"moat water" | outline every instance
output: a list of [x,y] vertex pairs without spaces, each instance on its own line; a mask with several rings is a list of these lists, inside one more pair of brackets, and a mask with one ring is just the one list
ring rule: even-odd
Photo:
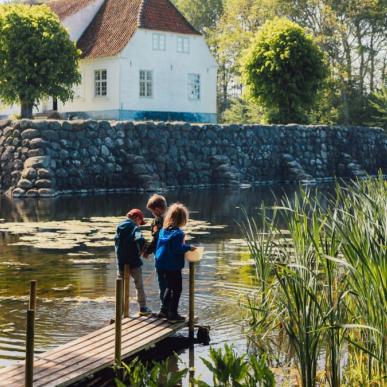
[[[0,196],[0,226],[13,221],[26,228],[26,236],[20,230],[17,236],[8,231],[0,231],[0,367],[10,366],[24,357],[25,320],[30,279],[38,280],[38,303],[35,345],[37,351],[45,351],[86,334],[107,324],[114,314],[114,294],[116,270],[113,242],[105,239],[101,245],[95,243],[78,250],[61,250],[58,242],[58,250],[41,249],[29,243],[29,228],[32,223],[54,221],[61,223],[98,217],[101,224],[104,218],[123,217],[130,208],[140,208],[144,210],[149,194],[115,194],[103,196],[65,197],[49,200],[11,200]],[[254,290],[254,270],[238,224],[245,219],[242,208],[251,216],[256,216],[262,203],[269,206],[285,195],[291,198],[300,190],[296,185],[287,187],[253,188],[241,190],[216,189],[218,190],[168,192],[166,196],[169,203],[180,201],[189,207],[192,219],[217,227],[203,228],[192,234],[192,243],[206,247],[204,259],[197,265],[196,282],[196,313],[201,324],[210,326],[211,345],[218,347],[226,343],[233,344],[237,351],[243,353],[248,350],[249,344],[244,333],[243,315],[244,311],[241,305],[247,294]],[[144,279],[149,306],[157,312],[159,308],[157,280],[154,271],[154,258],[144,261]],[[210,383],[210,378],[200,358],[208,355],[209,346],[197,344],[195,348],[195,362],[196,376]],[[187,268],[184,272],[184,288],[179,311],[186,314],[188,305]],[[188,366],[189,350],[181,348],[178,352],[184,365]],[[132,293],[131,312],[137,312],[134,294]],[[107,221],[108,233],[114,232],[114,226]],[[19,244],[21,236],[25,243]]]

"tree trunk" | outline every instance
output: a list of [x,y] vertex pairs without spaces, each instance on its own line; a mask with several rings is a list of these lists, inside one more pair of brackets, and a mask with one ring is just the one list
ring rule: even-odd
[[32,102],[25,101],[21,101],[21,118],[32,118],[33,104]]
[[375,66],[375,54],[376,54],[374,50],[374,34],[372,30],[372,34],[370,40],[370,63],[371,61],[370,70],[370,91],[373,92],[374,90],[374,86]]

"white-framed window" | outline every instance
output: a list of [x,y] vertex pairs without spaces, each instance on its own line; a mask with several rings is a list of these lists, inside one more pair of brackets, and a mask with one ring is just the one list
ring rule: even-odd
[[103,96],[107,96],[107,70],[105,69],[94,70],[94,76],[95,84],[94,82],[95,87],[95,91],[94,95],[97,97]]
[[161,33],[153,33],[152,36],[152,44],[153,50],[164,51],[166,50],[166,35]]
[[140,97],[146,97],[150,98],[153,97],[153,72],[150,70],[140,70],[139,77],[139,93]]
[[190,42],[188,37],[183,37],[179,36],[178,38],[177,36],[177,52],[180,53],[189,53],[190,49]]
[[188,99],[193,101],[197,101],[200,100],[201,87],[200,86],[200,74],[197,74],[192,73],[188,74]]

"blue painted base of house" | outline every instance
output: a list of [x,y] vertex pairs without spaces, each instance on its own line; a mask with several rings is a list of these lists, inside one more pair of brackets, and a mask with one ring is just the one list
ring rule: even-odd
[[142,120],[165,121],[180,121],[198,123],[217,123],[217,114],[213,113],[200,113],[178,112],[141,111],[127,110],[107,110],[105,111],[94,111],[80,112],[62,113],[67,117],[73,117],[84,118],[88,117],[93,119],[114,120]]

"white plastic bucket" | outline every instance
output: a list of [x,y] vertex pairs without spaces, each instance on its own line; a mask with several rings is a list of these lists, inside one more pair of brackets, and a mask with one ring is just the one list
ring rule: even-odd
[[197,262],[201,260],[203,255],[204,249],[204,247],[198,247],[193,251],[189,251],[185,253],[185,258],[190,262]]

